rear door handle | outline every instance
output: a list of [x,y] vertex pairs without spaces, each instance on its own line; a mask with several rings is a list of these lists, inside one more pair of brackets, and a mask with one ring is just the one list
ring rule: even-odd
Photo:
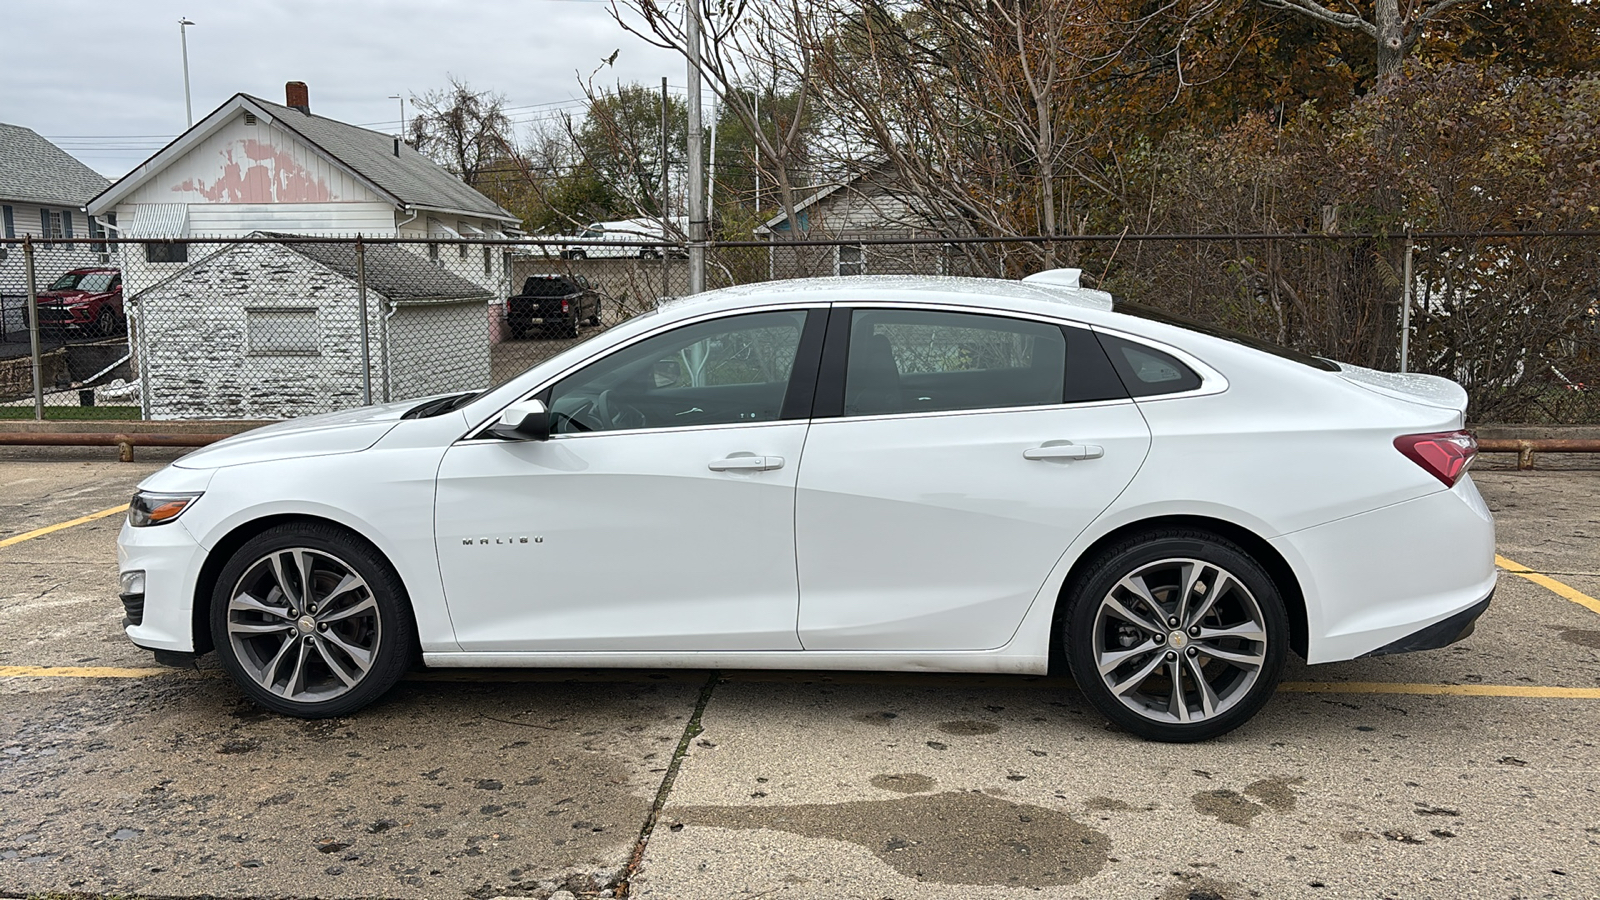
[[1087,444],[1077,444],[1067,441],[1050,441],[1039,447],[1025,450],[1023,454],[1024,458],[1030,460],[1084,460],[1104,457],[1104,449],[1101,445]]
[[784,458],[777,456],[764,456],[746,455],[744,456],[732,456],[710,462],[707,466],[714,471],[762,471],[778,469],[784,465]]

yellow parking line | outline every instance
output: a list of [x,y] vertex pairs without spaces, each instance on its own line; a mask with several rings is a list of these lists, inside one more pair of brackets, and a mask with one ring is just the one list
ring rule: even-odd
[[1576,699],[1600,699],[1600,688],[1523,685],[1497,685],[1347,682],[1285,682],[1279,685],[1279,691],[1304,693],[1391,694]]
[[1539,585],[1568,600],[1583,606],[1600,615],[1600,601],[1548,576],[1536,572],[1502,556],[1496,554],[1496,565],[1508,572]]
[[12,537],[0,540],[0,548],[6,547],[48,534],[78,525],[124,512],[130,507],[127,503],[119,506],[97,512],[71,520],[48,526]]
[[58,667],[36,666],[0,666],[0,677],[52,677],[75,678],[140,678],[172,674],[181,670],[165,667],[125,668],[68,666]]
[[[1285,692],[1300,693],[1434,695],[1559,699],[1600,699],[1600,688],[1527,685],[1488,685],[1367,682],[1283,682],[1278,689]],[[0,666],[0,678],[119,678],[128,679],[160,676],[217,677],[223,674],[219,671],[158,667],[129,668],[66,666]],[[405,680],[456,681],[455,672],[438,678],[434,672],[409,674]],[[564,679],[575,673],[563,673]]]

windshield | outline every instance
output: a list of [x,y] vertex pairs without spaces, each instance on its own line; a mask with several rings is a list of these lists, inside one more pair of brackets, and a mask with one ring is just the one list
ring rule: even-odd
[[1204,324],[1149,307],[1116,299],[1113,304],[1113,311],[1190,330],[1236,343],[1317,369],[1333,372],[1341,371],[1337,363],[1244,334]]
[[115,274],[107,272],[90,272],[86,273],[72,272],[61,276],[46,289],[50,291],[78,290],[90,292],[104,292],[108,289]]

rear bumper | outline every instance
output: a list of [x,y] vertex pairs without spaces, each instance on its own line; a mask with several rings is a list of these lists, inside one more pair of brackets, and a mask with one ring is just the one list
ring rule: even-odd
[[1270,541],[1296,572],[1305,599],[1307,628],[1307,662],[1321,663],[1444,645],[1465,636],[1466,627],[1478,618],[1496,586],[1493,518],[1469,478],[1463,478],[1454,488],[1274,538]]
[[1364,658],[1442,648],[1470,636],[1475,630],[1476,621],[1488,608],[1494,594],[1491,590],[1490,595],[1471,607],[1388,644],[1363,654]]

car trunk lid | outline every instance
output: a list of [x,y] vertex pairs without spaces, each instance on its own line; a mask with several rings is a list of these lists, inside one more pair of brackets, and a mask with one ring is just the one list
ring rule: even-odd
[[1417,373],[1391,373],[1339,362],[1338,376],[1355,385],[1382,395],[1401,400],[1433,407],[1453,410],[1464,417],[1468,403],[1468,394],[1461,385],[1447,378]]

